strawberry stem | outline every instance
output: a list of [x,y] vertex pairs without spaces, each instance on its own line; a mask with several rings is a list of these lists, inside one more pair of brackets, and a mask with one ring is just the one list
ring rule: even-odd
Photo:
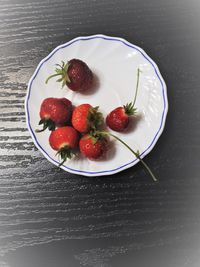
[[38,133],[45,131],[47,128],[47,126],[42,129],[36,129],[35,132]]
[[71,159],[72,158],[74,154],[69,146],[65,146],[61,148],[60,149],[60,150],[55,154],[60,156],[58,157],[60,157],[62,161],[60,162],[59,167],[63,165],[67,159]]
[[37,133],[42,132],[48,128],[50,131],[55,130],[55,123],[50,119],[44,118],[39,121],[39,125],[42,125],[43,123],[43,128],[41,129],[36,129],[35,132]]
[[154,182],[155,181],[156,183],[157,179],[154,174],[153,174],[151,170],[148,166],[140,156],[139,151],[135,152],[131,147],[118,137],[110,133],[108,134],[113,137],[124,145],[138,158],[145,168],[152,178]]
[[138,67],[137,72],[137,76],[136,89],[134,99],[132,102],[128,103],[127,104],[123,106],[126,114],[129,116],[135,115],[137,112],[137,108],[135,108],[135,105],[137,97],[139,85],[139,80],[141,71]]
[[98,111],[99,107],[100,106],[95,106],[97,107],[91,107],[89,110],[88,116],[87,118],[88,124],[91,130],[95,131],[97,128],[97,127],[101,125],[103,121],[103,117],[102,113]]
[[57,82],[62,82],[62,88],[67,84],[65,83],[70,83],[70,80],[68,75],[68,71],[69,63],[64,63],[66,62],[62,61],[62,65],[58,64],[56,64],[57,68],[55,70],[55,74],[50,75],[46,80],[45,83],[47,84],[50,79],[57,76],[61,76],[62,77],[58,79]]
[[112,133],[104,131],[100,132],[102,131],[97,131],[96,134],[101,136],[101,135],[104,136],[111,136],[120,142],[130,150],[140,161],[143,165],[144,167],[150,175],[155,183],[157,180],[157,179],[153,173],[150,168],[144,161],[140,156],[139,151],[135,151],[126,143],[117,136],[112,134]]
[[54,77],[62,75],[61,73],[55,73],[57,74],[53,74],[48,77],[45,82],[47,84],[50,79]]
[[137,72],[137,77],[136,90],[133,102],[133,108],[135,105],[135,101],[136,103],[137,96],[139,85],[139,80],[141,71],[138,67]]

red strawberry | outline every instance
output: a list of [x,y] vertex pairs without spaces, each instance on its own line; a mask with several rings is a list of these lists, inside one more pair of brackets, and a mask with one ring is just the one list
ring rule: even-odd
[[88,158],[92,160],[95,160],[100,158],[106,152],[107,148],[107,142],[105,138],[100,138],[93,136],[89,134],[86,134],[80,139],[79,146],[81,153]]
[[66,63],[65,64],[62,60],[62,65],[56,64],[59,67],[55,69],[56,73],[48,77],[47,81],[46,79],[46,84],[50,78],[57,76],[62,76],[56,81],[61,82],[62,82],[62,86],[63,88],[66,84],[71,90],[76,91],[82,91],[86,90],[91,87],[93,79],[93,74],[86,63],[78,59],[72,59]]
[[111,112],[110,112],[106,118],[106,123],[112,130],[120,132],[125,130],[127,127],[129,123],[129,116],[133,115],[136,113],[136,109],[133,107],[132,103],[130,103],[125,106],[121,107],[119,107],[115,109]]
[[107,115],[106,119],[106,123],[111,129],[115,131],[120,132],[124,131],[128,126],[129,122],[129,117],[135,115],[137,110],[134,106],[136,101],[138,89],[139,81],[139,77],[140,71],[138,68],[137,75],[137,79],[136,90],[135,94],[134,101],[127,104],[123,106],[119,107],[116,108]]
[[64,127],[58,128],[54,131],[51,132],[49,139],[50,146],[55,150],[58,151],[57,153],[60,157],[62,161],[60,165],[62,165],[68,158],[71,159],[74,153],[72,151],[78,147],[79,135],[77,131],[72,127],[68,126],[66,126]]
[[41,121],[40,119],[39,125],[43,124],[43,129],[41,130],[35,130],[38,132],[44,131],[47,127],[50,130],[54,130],[56,126],[63,126],[67,124],[71,118],[72,110],[72,105],[71,101],[65,98],[46,98],[42,103],[40,109],[40,115]]
[[75,129],[81,133],[86,133],[90,131],[91,130],[95,130],[102,122],[102,115],[99,111],[98,113],[98,107],[93,107],[89,104],[81,104],[75,108],[72,114],[72,124]]

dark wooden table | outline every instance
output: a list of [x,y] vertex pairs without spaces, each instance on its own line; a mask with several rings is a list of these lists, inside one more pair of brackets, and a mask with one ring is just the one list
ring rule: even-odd
[[[200,114],[199,109],[200,83],[200,32],[199,1],[173,0],[142,1],[136,0],[115,1],[63,0],[56,1],[48,0],[34,1],[26,0],[0,0],[0,166],[0,267],[75,267],[81,266],[104,267],[134,267],[200,267],[200,261],[200,133]],[[38,63],[44,57],[55,47],[77,36],[95,34],[100,33],[123,37],[133,43],[140,46],[157,62],[168,87],[169,111],[165,130],[154,149],[146,159],[159,178],[159,183],[153,183],[140,164],[114,176],[99,178],[87,178],[66,173],[48,162],[35,147],[26,126],[24,108],[24,100],[27,88],[27,83]]]

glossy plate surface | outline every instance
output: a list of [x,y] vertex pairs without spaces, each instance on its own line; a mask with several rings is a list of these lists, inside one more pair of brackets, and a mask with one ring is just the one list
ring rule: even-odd
[[[135,150],[139,150],[142,158],[152,150],[164,128],[165,121],[168,108],[166,86],[157,66],[151,58],[140,48],[132,44],[121,38],[105,36],[106,35],[92,35],[94,36],[80,37],[76,38],[56,48],[45,58],[40,62],[28,85],[28,90],[25,104],[27,124],[32,137],[35,144],[48,160],[58,166],[59,161],[54,150],[51,149],[48,142],[49,132],[35,133],[40,119],[39,113],[41,102],[48,97],[65,97],[71,100],[75,106],[84,103],[89,103],[94,106],[100,106],[100,110],[105,116],[112,110],[133,100],[137,78],[137,69],[139,68],[142,72],[140,76],[139,90],[136,105],[138,110],[138,114],[135,120],[130,126],[125,133],[112,132],[117,135]],[[62,168],[69,172],[89,176],[93,176],[110,175],[128,168],[136,164],[139,160],[125,147],[116,141],[112,140],[112,145],[105,159],[97,162],[88,160],[79,156],[66,162]],[[60,84],[56,82],[56,79],[51,79],[47,85],[45,83],[46,78],[54,72],[55,64],[61,62],[61,60],[67,61],[73,58],[77,58],[86,62],[95,75],[95,84],[93,89],[83,93],[74,92],[66,88],[62,89]]]

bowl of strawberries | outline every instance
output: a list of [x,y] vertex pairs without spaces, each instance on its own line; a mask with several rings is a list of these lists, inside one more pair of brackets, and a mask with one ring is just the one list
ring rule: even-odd
[[131,167],[140,162],[156,182],[156,177],[144,161],[144,157],[152,150],[164,128],[168,107],[166,86],[157,66],[151,58],[140,48],[121,38],[98,34],[93,36],[79,37],[57,47],[45,58],[39,64],[29,82],[25,105],[27,125],[34,142],[36,146],[50,162],[71,173],[89,176],[111,175]]

